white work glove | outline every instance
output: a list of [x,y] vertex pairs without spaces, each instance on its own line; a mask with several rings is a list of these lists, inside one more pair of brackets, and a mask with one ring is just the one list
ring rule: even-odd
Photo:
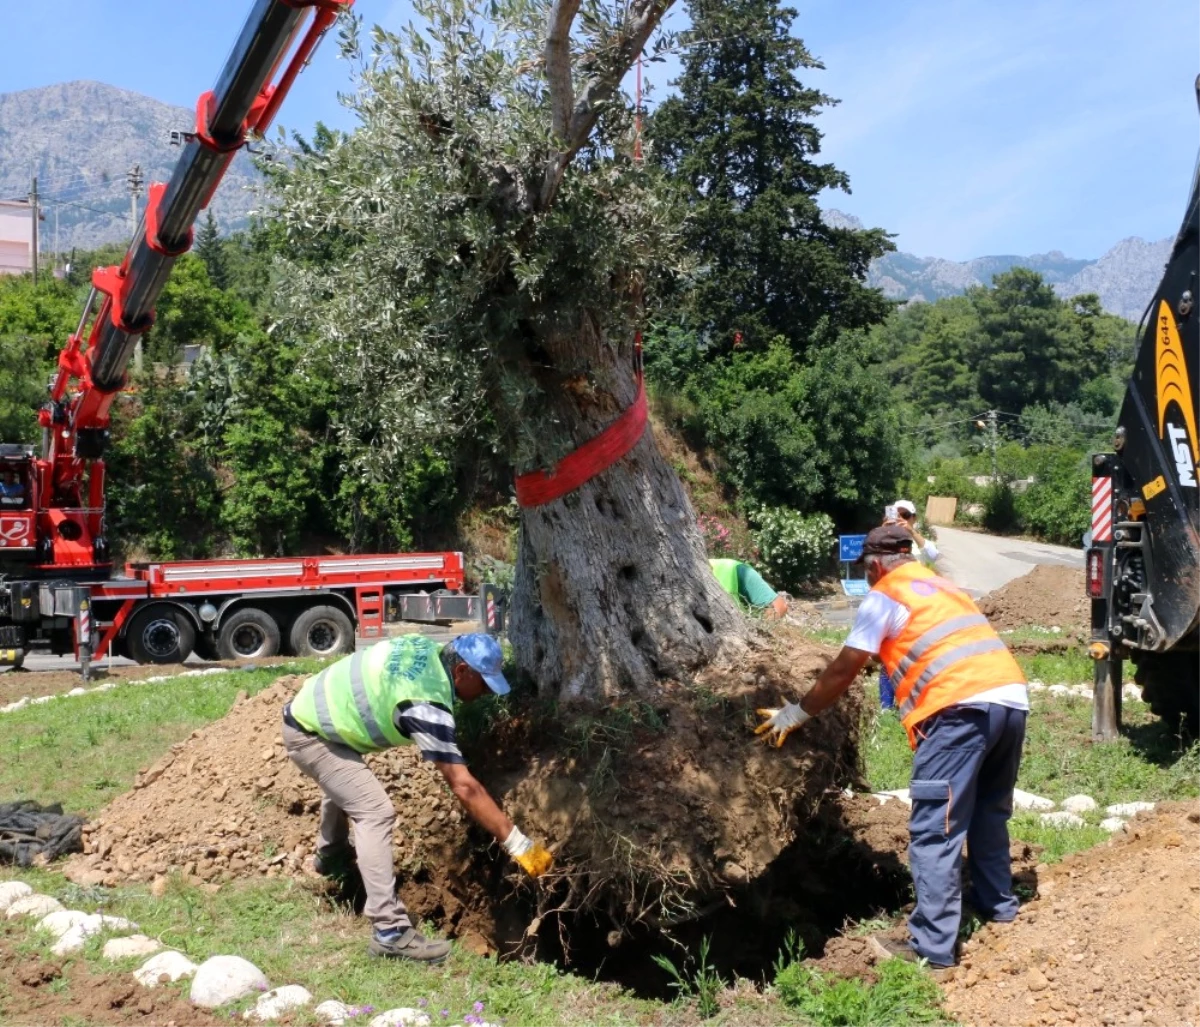
[[535,843],[515,826],[502,844],[507,854],[525,870],[531,878],[537,878],[549,870],[553,863],[553,855],[541,845]]
[[767,719],[754,730],[757,735],[765,735],[764,741],[777,747],[781,747],[789,734],[800,727],[811,718],[797,703],[788,702],[781,708],[756,709],[756,714]]

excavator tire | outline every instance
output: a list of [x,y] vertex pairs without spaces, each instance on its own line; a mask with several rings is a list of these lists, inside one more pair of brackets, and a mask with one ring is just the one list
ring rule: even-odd
[[1200,663],[1200,654],[1193,651],[1177,651],[1165,653],[1145,653],[1138,655],[1136,663],[1135,682],[1142,688],[1143,700],[1150,706],[1151,712],[1165,721],[1171,726],[1185,731],[1190,739],[1200,737],[1200,689],[1197,684],[1197,670]]

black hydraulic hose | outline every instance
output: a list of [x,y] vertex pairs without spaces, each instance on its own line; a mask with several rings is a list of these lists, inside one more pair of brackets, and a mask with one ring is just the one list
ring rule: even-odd
[[222,149],[215,149],[195,136],[186,145],[172,173],[158,208],[156,250],[147,237],[147,217],[143,218],[124,260],[125,276],[120,325],[108,317],[92,338],[91,375],[94,386],[105,393],[119,389],[140,335],[148,325],[158,298],[177,258],[189,247],[189,234],[202,207],[207,203],[241,142],[244,124],[253,104],[276,67],[305,11],[282,0],[257,0],[235,44],[214,87],[206,134]]

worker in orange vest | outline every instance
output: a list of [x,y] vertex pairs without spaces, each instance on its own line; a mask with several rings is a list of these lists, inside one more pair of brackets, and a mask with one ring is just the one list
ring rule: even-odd
[[1012,655],[967,594],[920,563],[912,554],[913,537],[905,525],[885,525],[870,531],[864,542],[862,561],[871,590],[860,607],[845,645],[800,702],[757,712],[766,718],[756,731],[778,746],[805,721],[832,706],[857,678],[872,656],[878,655],[895,683],[898,711],[913,750],[909,861],[918,902],[909,920],[910,943],[872,938],[874,950],[883,958],[925,959],[936,970],[954,965],[962,909],[961,870],[965,841],[971,885],[970,903],[981,918],[1001,922],[1014,920],[1019,907],[1012,888],[1008,830],[1029,705],[1024,675]]

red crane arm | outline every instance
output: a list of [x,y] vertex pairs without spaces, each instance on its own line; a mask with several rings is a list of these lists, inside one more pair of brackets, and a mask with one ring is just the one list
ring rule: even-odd
[[103,456],[108,440],[111,402],[126,385],[126,370],[140,337],[153,326],[156,302],[176,260],[191,248],[195,219],[210,201],[235,155],[250,135],[263,135],[295,80],[340,12],[351,7],[353,0],[256,0],[214,88],[198,97],[195,125],[168,182],[151,184],[144,217],[120,265],[94,269],[93,288],[77,327],[60,353],[49,400],[38,416],[44,430],[42,458],[36,462],[41,506],[83,508],[92,516],[82,543],[102,536]]

